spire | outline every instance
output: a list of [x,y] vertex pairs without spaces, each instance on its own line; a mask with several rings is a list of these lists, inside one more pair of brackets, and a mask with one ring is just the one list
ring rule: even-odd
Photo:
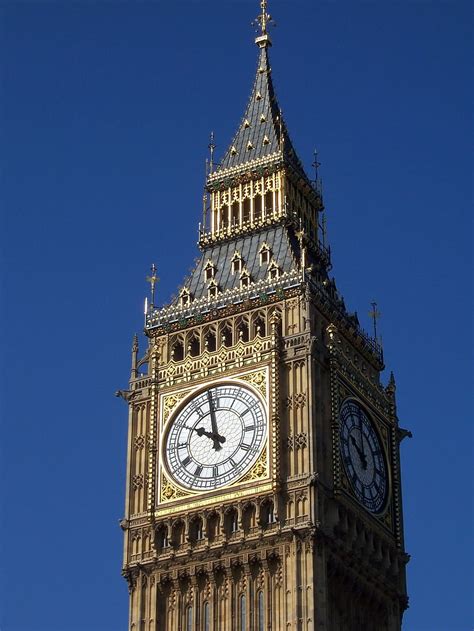
[[285,161],[289,163],[302,175],[306,178],[303,167],[295,152],[287,131],[275,93],[274,89],[268,52],[271,42],[268,32],[268,27],[272,22],[271,17],[267,12],[267,0],[261,0],[261,6],[262,12],[256,20],[260,33],[255,40],[259,49],[259,53],[256,74],[250,98],[240,125],[220,164],[216,166],[214,174],[211,169],[210,177],[228,169],[234,169],[255,162],[261,163]]

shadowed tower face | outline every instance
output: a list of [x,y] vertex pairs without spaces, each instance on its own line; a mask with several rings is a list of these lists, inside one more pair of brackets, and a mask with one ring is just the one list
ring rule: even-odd
[[324,210],[320,182],[309,180],[291,142],[275,93],[270,62],[267,3],[260,3],[257,68],[254,83],[241,123],[220,162],[211,161],[206,181],[198,261],[173,302],[159,309],[154,303],[155,267],[149,277],[153,295],[146,311],[145,333],[148,343],[142,354],[134,337],[129,391],[119,391],[129,406],[126,506],[122,526],[124,533],[124,572],[130,592],[129,631],[321,631],[396,631],[407,606],[400,481],[399,442],[407,432],[398,426],[393,375],[385,387],[379,378],[384,366],[381,346],[360,328],[356,314],[349,313],[330,273],[331,259],[324,232]]

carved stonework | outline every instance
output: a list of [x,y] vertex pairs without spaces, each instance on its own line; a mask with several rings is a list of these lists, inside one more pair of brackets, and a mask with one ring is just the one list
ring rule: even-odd
[[163,406],[162,423],[165,424],[169,417],[171,412],[180,401],[186,396],[187,392],[177,392],[172,394],[163,396]]
[[139,450],[143,449],[146,443],[146,438],[142,435],[137,435],[134,441],[134,443],[135,449]]
[[262,396],[266,398],[267,391],[266,382],[266,372],[263,370],[244,375],[239,378],[251,384],[259,390]]
[[267,448],[265,447],[257,461],[253,466],[249,472],[237,483],[241,484],[247,482],[259,480],[268,477],[268,465]]
[[161,476],[160,503],[174,500],[186,497],[190,495],[170,482],[166,475],[162,471]]

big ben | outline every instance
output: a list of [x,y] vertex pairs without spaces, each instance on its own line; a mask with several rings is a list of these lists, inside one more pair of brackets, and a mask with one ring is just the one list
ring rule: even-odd
[[146,348],[140,353],[137,337],[133,340],[130,389],[120,392],[129,405],[125,514],[121,524],[124,534],[124,575],[128,582],[130,597],[129,631],[397,631],[407,605],[399,446],[407,431],[399,427],[393,375],[383,384],[384,357],[379,342],[362,331],[356,314],[348,311],[331,274],[331,254],[326,242],[323,198],[318,180],[308,177],[292,143],[275,94],[269,55],[271,44],[266,0],[262,0],[258,23],[256,75],[248,103],[236,133],[220,161],[214,161],[212,141],[199,234],[200,257],[174,300],[162,307],[154,305],[155,267],[151,274],[152,296],[145,313]]

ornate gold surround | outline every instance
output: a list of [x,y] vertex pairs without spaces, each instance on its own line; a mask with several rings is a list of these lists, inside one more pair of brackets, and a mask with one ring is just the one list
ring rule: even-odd
[[[207,385],[230,382],[242,382],[257,393],[264,403],[267,414],[268,430],[266,444],[257,460],[244,476],[232,484],[220,490],[204,492],[195,492],[184,489],[171,480],[161,457],[158,463],[158,487],[156,516],[177,512],[184,512],[193,508],[200,507],[219,501],[226,501],[243,497],[250,494],[254,494],[256,485],[262,493],[272,489],[271,477],[270,456],[272,446],[270,442],[271,429],[270,422],[272,414],[270,396],[270,366],[266,365],[255,369],[228,375],[224,378],[211,380],[192,387],[188,386],[170,393],[161,393],[159,403],[160,414],[159,433],[159,453],[171,419],[181,406],[184,400]],[[172,503],[179,500],[179,506],[172,507]],[[185,498],[189,499],[189,503],[183,504]]]

